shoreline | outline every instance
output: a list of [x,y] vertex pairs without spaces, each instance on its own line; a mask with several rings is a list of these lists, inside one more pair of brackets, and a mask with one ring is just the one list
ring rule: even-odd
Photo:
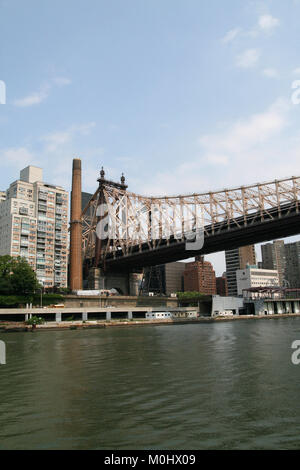
[[249,316],[208,317],[199,317],[196,319],[182,319],[150,320],[133,320],[89,321],[77,321],[47,322],[41,325],[38,325],[34,328],[24,322],[0,322],[0,333],[13,332],[29,332],[55,330],[55,331],[64,330],[96,329],[116,327],[128,327],[161,326],[191,324],[219,323],[235,321],[250,320],[267,320],[287,318],[295,318],[300,317],[300,313],[289,313],[285,314],[281,314],[254,316],[256,315]]

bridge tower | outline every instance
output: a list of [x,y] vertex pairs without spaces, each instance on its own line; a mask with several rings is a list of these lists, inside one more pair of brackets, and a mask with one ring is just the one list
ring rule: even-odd
[[[105,264],[105,258],[104,254],[109,247],[112,241],[110,237],[110,229],[111,219],[106,201],[109,193],[114,192],[114,201],[117,206],[119,199],[118,192],[124,195],[128,187],[125,183],[125,177],[123,172],[119,182],[106,179],[104,169],[102,166],[98,180],[99,186],[97,191],[96,208],[96,218],[95,223],[96,227],[95,234],[95,249],[93,257],[93,264],[89,269],[88,284],[89,288],[98,290],[115,288],[122,294],[138,295],[139,286],[142,276],[140,273],[126,272],[107,272]],[[126,215],[121,207],[116,210],[116,216],[126,222]]]
[[100,176],[97,181],[99,182],[98,200],[96,213],[97,217],[97,224],[95,248],[95,267],[98,267],[100,262],[102,253],[110,242],[108,235],[107,237],[108,231],[109,217],[107,205],[105,202],[105,197],[104,192],[106,188],[125,191],[128,187],[125,183],[125,178],[123,172],[120,181],[120,183],[105,179],[105,172],[102,166],[100,173]]

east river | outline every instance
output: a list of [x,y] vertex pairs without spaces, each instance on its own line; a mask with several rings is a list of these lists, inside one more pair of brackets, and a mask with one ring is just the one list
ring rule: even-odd
[[16,333],[0,333],[0,339],[6,342],[8,364],[0,366],[0,449],[173,449],[300,449],[300,367],[291,363],[292,342],[300,339],[300,318],[270,320],[250,320],[196,325],[158,326]]

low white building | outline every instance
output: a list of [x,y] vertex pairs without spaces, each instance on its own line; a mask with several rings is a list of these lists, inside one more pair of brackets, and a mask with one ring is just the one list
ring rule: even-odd
[[238,315],[243,308],[243,299],[235,297],[223,297],[215,294],[212,298],[212,307],[211,316],[228,315]]
[[274,270],[263,269],[259,269],[255,267],[248,266],[247,268],[238,270],[236,271],[237,285],[238,295],[241,296],[243,295],[243,290],[252,288],[263,287],[279,287],[279,276],[278,271]]
[[172,308],[171,307],[169,311],[155,311],[157,310],[147,312],[145,318],[150,320],[154,320],[154,319],[158,320],[173,319],[196,319],[198,315],[196,307],[178,307],[176,308]]
[[159,319],[161,320],[166,319],[170,319],[171,317],[171,313],[169,312],[157,312],[153,311],[151,312],[146,312],[146,319]]

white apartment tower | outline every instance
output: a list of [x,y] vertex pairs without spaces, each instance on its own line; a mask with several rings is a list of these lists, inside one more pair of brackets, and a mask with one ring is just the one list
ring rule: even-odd
[[0,200],[0,255],[21,256],[25,258],[36,273],[38,281],[46,288],[55,286],[60,287],[67,287],[67,260],[68,238],[68,194],[63,188],[49,184],[43,182],[43,169],[33,166],[28,166],[20,172],[20,179],[12,183],[6,193],[6,197],[1,191]]

